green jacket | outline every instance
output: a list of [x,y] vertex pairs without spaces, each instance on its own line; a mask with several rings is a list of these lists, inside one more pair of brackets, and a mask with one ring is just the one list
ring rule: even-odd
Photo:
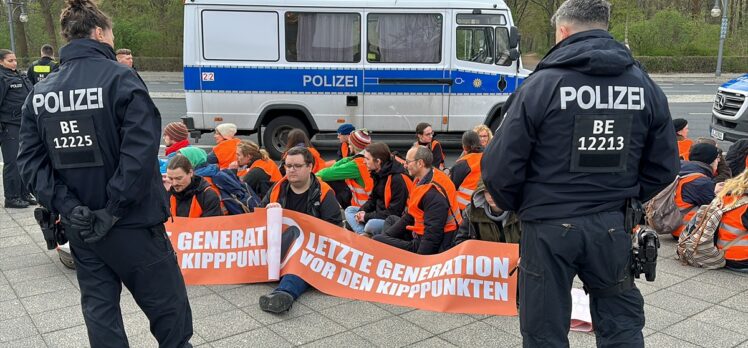
[[320,179],[326,182],[350,179],[356,180],[361,187],[366,186],[363,179],[354,160],[356,158],[361,156],[359,155],[354,155],[342,159],[335,162],[331,167],[325,168],[317,172],[316,176]]
[[519,243],[521,234],[520,223],[517,214],[513,212],[506,212],[499,217],[490,218],[486,210],[487,203],[483,195],[485,190],[482,182],[480,182],[474,193],[470,203],[463,211],[463,220],[459,228],[455,237],[454,246],[464,241],[472,239],[495,242],[515,243]]

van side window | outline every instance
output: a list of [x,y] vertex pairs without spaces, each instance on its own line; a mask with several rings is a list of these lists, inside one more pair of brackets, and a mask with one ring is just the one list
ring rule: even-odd
[[286,60],[290,62],[328,62],[351,63],[360,62],[361,50],[361,19],[358,13],[323,13],[301,12],[285,12],[285,26]]
[[[252,61],[279,61],[279,57],[278,14],[274,12],[205,10],[202,14],[202,46],[203,58],[207,60]],[[252,35],[242,35],[250,32]]]
[[442,41],[442,16],[438,14],[424,14],[408,13],[406,14],[369,14],[367,21],[367,61],[373,63],[441,63]]
[[456,34],[456,56],[458,60],[476,62],[486,64],[493,64],[495,51],[494,48],[494,32],[493,27],[458,27]]
[[497,27],[496,30],[496,64],[503,66],[512,66],[513,62],[509,57],[509,36],[508,29],[503,27]]

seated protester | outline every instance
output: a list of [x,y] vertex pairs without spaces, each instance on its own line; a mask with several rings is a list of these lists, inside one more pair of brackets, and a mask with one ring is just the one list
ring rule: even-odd
[[350,136],[349,141],[352,155],[336,162],[330,167],[317,172],[317,177],[329,184],[335,190],[347,190],[351,197],[349,201],[345,201],[349,196],[345,194],[340,194],[336,196],[341,206],[348,208],[349,206],[360,207],[368,200],[374,184],[370,172],[366,165],[363,152],[366,147],[372,142],[367,130],[361,129],[353,132]]
[[183,155],[188,158],[192,165],[196,175],[203,177],[205,179],[212,184],[212,177],[216,175],[220,171],[217,165],[215,164],[208,163],[208,154],[200,148],[191,146],[179,150],[178,153]]
[[[340,207],[335,198],[334,193],[327,184],[315,177],[312,173],[314,158],[309,150],[303,147],[293,147],[287,151],[286,162],[287,175],[272,187],[270,192],[264,199],[261,205],[267,208],[280,207],[313,216],[332,224],[341,225],[342,221]],[[271,293],[260,297],[259,302],[260,307],[264,312],[281,313],[290,309],[294,301],[309,288],[309,284],[296,275],[288,274],[281,278],[279,286]]]
[[696,143],[707,143],[716,146],[719,152],[719,159],[717,167],[716,175],[712,180],[716,183],[726,182],[725,181],[733,176],[733,174],[725,159],[724,155],[724,151],[720,148],[715,139],[706,137],[700,137],[696,139]]
[[208,156],[208,163],[218,165],[219,169],[227,169],[231,163],[236,161],[236,148],[241,139],[235,138],[237,130],[237,125],[230,123],[223,123],[216,126],[214,133],[214,138],[217,144]]
[[693,145],[693,141],[687,138],[689,130],[687,120],[680,118],[673,120],[673,124],[675,129],[677,138],[679,155],[682,160],[689,161],[689,151],[692,145]]
[[181,122],[171,122],[165,127],[163,135],[164,144],[167,146],[165,150],[166,159],[159,159],[160,171],[163,176],[166,172],[169,160],[176,154],[179,149],[190,146],[188,138],[188,128]]
[[176,155],[169,162],[167,169],[167,177],[170,179],[171,187],[168,192],[170,197],[170,210],[172,216],[186,217],[193,218],[215,216],[222,216],[223,214],[221,209],[219,196],[213,189],[209,183],[199,176],[195,175],[191,164],[188,158],[182,155]]
[[462,137],[462,144],[464,155],[459,158],[449,172],[450,178],[457,189],[457,201],[460,211],[464,210],[469,203],[474,192],[481,178],[481,166],[480,164],[483,153],[483,148],[480,144],[481,140],[477,132],[471,131],[466,131]]
[[[723,214],[716,236],[715,242],[718,249],[723,250],[726,263],[725,267],[732,270],[748,273],[748,205],[744,205],[733,210],[728,211]],[[743,171],[741,174],[725,182],[724,186],[717,195],[721,202],[723,207],[728,207],[747,195],[748,195],[748,171]]]
[[384,219],[391,215],[401,216],[404,211],[412,183],[405,173],[405,169],[400,163],[393,160],[388,146],[384,143],[374,143],[366,147],[364,154],[365,163],[373,180],[373,188],[368,200],[360,207],[351,206],[345,209],[345,218],[352,230],[357,233],[372,236],[381,233],[384,225]]
[[343,159],[343,158],[351,156],[353,154],[350,149],[349,144],[349,139],[351,132],[355,131],[355,127],[351,124],[346,123],[338,127],[337,133],[337,137],[340,143],[337,153],[337,160]]
[[416,178],[415,186],[409,196],[406,211],[399,220],[381,234],[373,236],[374,240],[402,249],[423,255],[429,255],[438,253],[450,248],[453,243],[455,232],[458,228],[462,218],[458,211],[456,200],[456,190],[446,174],[432,167],[432,150],[422,146],[416,146],[406,153],[407,169],[410,175]]
[[237,147],[237,162],[231,164],[229,168],[237,170],[237,176],[243,180],[251,189],[261,197],[265,196],[271,186],[283,178],[276,164],[270,158],[266,150],[262,149],[255,143],[251,141],[241,141]]
[[166,146],[165,155],[168,159],[175,154],[179,150],[190,145],[188,138],[189,132],[184,123],[180,122],[171,122],[164,127],[163,139]]
[[715,198],[715,184],[712,178],[714,177],[719,159],[718,154],[718,149],[714,145],[703,143],[692,146],[690,150],[690,161],[682,162],[678,183],[675,192],[675,201],[677,206],[683,214],[683,223],[679,228],[672,232],[673,237],[677,239],[685,228],[686,224],[692,219],[698,209],[702,205],[708,204]]
[[[286,150],[290,149],[294,147],[301,146],[309,149],[314,159],[313,173],[316,173],[320,170],[326,167],[326,164],[318,151],[314,148],[305,132],[299,129],[292,129],[288,134],[287,139]],[[281,174],[286,175],[285,170],[284,161],[286,156],[286,152],[282,156],[279,168]]]
[[507,243],[519,243],[521,233],[519,227],[519,221],[516,215],[507,211],[503,211],[497,206],[485,187],[482,181],[479,181],[476,189],[471,199],[471,203],[467,205],[462,214],[463,220],[455,237],[454,245],[457,245],[467,240],[477,240]]
[[493,133],[489,127],[483,124],[481,124],[473,128],[474,132],[478,133],[480,139],[480,143],[483,148],[487,148],[486,147],[493,137]]
[[736,176],[742,173],[746,167],[746,163],[748,162],[748,139],[740,139],[731,145],[725,158],[730,169],[732,174]]
[[427,123],[419,123],[416,128],[417,144],[428,148],[432,151],[433,163],[433,167],[441,170],[445,169],[445,163],[446,156],[439,141],[433,139],[434,133],[432,126]]

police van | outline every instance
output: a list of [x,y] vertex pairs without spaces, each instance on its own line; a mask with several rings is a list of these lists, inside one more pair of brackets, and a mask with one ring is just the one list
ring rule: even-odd
[[479,124],[486,124],[495,129],[501,121],[500,107],[530,72],[522,67],[518,48],[519,34],[514,26],[510,9],[500,0],[479,1],[471,0],[284,0],[186,0],[184,8],[184,80],[187,114],[183,119],[194,134],[210,132],[220,123],[231,122],[238,126],[240,134],[258,134],[259,140],[276,159],[284,151],[286,135],[292,128],[299,128],[321,140],[333,138],[340,123],[351,123],[358,128],[367,128],[382,142],[389,135],[412,142],[417,123],[429,122],[442,138],[459,138],[461,133]]
[[713,117],[710,131],[712,137],[719,140],[736,141],[741,139],[748,138],[748,96],[748,73],[737,78],[727,82],[720,86],[716,95],[712,111]]

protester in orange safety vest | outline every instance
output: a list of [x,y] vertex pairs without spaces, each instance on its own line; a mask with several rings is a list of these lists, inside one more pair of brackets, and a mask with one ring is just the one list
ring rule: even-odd
[[689,129],[687,120],[680,118],[673,120],[673,124],[675,129],[678,143],[678,148],[680,159],[688,161],[689,159],[689,151],[693,144],[693,140],[688,139],[688,135]]
[[702,205],[708,204],[715,198],[715,191],[717,187],[712,179],[716,170],[719,159],[718,154],[718,149],[713,145],[704,143],[694,145],[691,149],[690,157],[691,161],[682,162],[681,170],[679,174],[679,178],[675,193],[675,203],[683,215],[683,223],[679,228],[672,232],[673,237],[677,239],[685,228],[686,224],[692,219],[698,209]]
[[[338,226],[342,224],[341,209],[335,198],[334,193],[327,184],[315,177],[312,173],[314,159],[310,151],[306,148],[297,146],[288,150],[285,165],[288,174],[280,181],[273,186],[261,205],[267,208],[280,207],[309,215]],[[260,297],[259,302],[260,307],[264,312],[281,313],[291,308],[294,301],[311,286],[303,280],[294,274],[286,274],[281,279],[279,286],[271,293]],[[285,231],[284,235],[291,233],[291,231]]]
[[251,189],[261,197],[265,196],[271,186],[282,179],[282,175],[279,170],[275,162],[271,160],[266,150],[262,149],[255,143],[251,141],[245,140],[239,143],[237,147],[237,161],[231,164],[229,168],[237,171],[237,176],[243,180]]
[[217,164],[220,170],[227,169],[231,163],[236,161],[236,147],[240,141],[235,135],[237,131],[237,125],[230,123],[225,123],[217,125],[214,132],[214,138],[217,144],[208,156],[208,163]]
[[337,137],[340,142],[337,154],[337,160],[343,159],[343,158],[351,156],[353,154],[350,148],[349,142],[350,134],[355,131],[355,127],[351,124],[346,123],[338,127],[337,133]]
[[[717,248],[724,251],[724,255],[726,262],[726,268],[742,272],[748,272],[748,205],[744,205],[736,209],[727,211],[723,214],[716,238],[716,244]],[[722,203],[722,207],[728,207],[747,195],[748,195],[748,171],[743,171],[740,175],[725,182],[724,186],[717,195]]]
[[471,131],[466,131],[462,137],[462,146],[465,154],[459,158],[450,171],[450,178],[457,189],[457,202],[461,212],[471,202],[471,198],[481,178],[481,168],[480,164],[483,153],[483,148],[480,144],[481,140],[477,132]]
[[422,146],[418,146],[409,150],[406,155],[407,170],[411,176],[416,177],[415,186],[410,194],[407,205],[407,210],[399,220],[381,234],[373,236],[374,240],[405,250],[424,255],[435,254],[448,249],[452,244],[457,229],[462,220],[456,201],[456,191],[454,185],[444,173],[432,167],[433,155],[431,150]]
[[[316,173],[327,166],[320,154],[312,145],[310,139],[304,131],[299,129],[292,129],[287,136],[286,151],[294,147],[300,146],[308,148],[314,159],[313,173]],[[285,151],[281,158],[281,162],[279,168],[280,172],[284,175],[286,174],[284,164],[286,154]]]
[[427,123],[419,123],[416,128],[417,145],[425,146],[432,151],[433,163],[433,167],[444,171],[446,156],[440,143],[433,138],[435,134],[431,125]]
[[194,174],[193,168],[188,158],[180,154],[176,154],[170,161],[167,167],[167,178],[169,179],[171,187],[168,192],[170,197],[170,210],[172,216],[196,218],[200,217],[219,216],[223,215],[221,209],[219,196],[210,185],[210,184],[201,177]]
[[364,152],[364,159],[373,181],[373,188],[368,200],[360,207],[351,206],[345,209],[345,217],[351,229],[356,233],[371,236],[381,233],[386,218],[392,215],[401,216],[406,206],[409,193],[413,186],[411,179],[407,175],[405,169],[399,162],[393,160],[388,145],[384,143],[371,143]]
[[[369,199],[369,195],[373,188],[374,182],[366,165],[363,152],[366,147],[371,143],[371,139],[366,129],[361,129],[353,132],[349,138],[349,143],[352,151],[352,155],[336,162],[330,167],[317,172],[317,177],[329,184],[336,192],[339,203],[345,208],[351,206],[360,207]],[[349,196],[346,192],[350,192]]]

